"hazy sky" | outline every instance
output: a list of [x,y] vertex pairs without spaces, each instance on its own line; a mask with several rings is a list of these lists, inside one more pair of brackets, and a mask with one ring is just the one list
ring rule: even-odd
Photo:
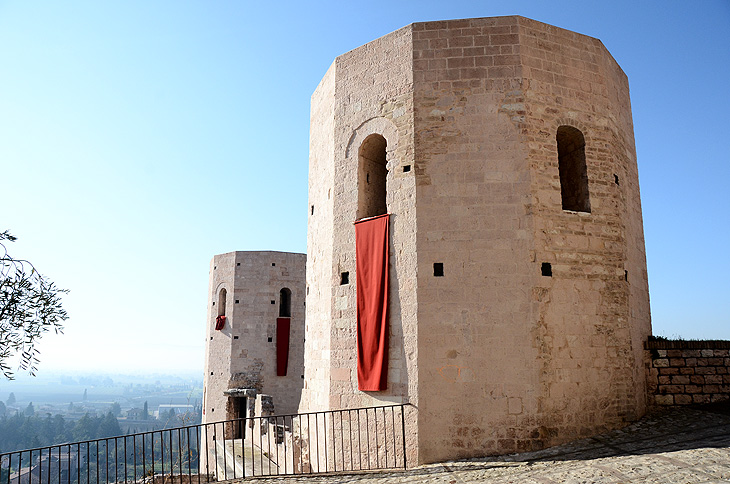
[[601,39],[627,74],[630,82],[641,186],[654,333],[669,336],[730,339],[730,311],[728,202],[730,114],[730,4],[727,0],[679,1],[379,1],[353,2],[135,1],[0,1],[0,231],[7,228],[18,237],[10,253],[32,260],[41,271],[70,292],[64,299],[70,317],[63,337],[47,337],[42,346],[41,370],[202,370],[209,259],[215,254],[237,250],[306,251],[309,104],[311,94],[336,56],[415,21],[518,14]]

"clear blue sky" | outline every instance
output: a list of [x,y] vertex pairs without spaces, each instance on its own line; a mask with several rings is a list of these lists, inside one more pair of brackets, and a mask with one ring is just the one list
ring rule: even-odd
[[70,316],[64,337],[48,337],[42,345],[42,369],[156,370],[202,370],[209,259],[215,254],[236,250],[306,251],[309,103],[311,94],[336,56],[415,21],[518,14],[602,39],[630,80],[643,206],[654,334],[730,339],[730,265],[728,261],[730,204],[728,200],[730,115],[730,4],[727,0],[683,1],[481,1],[255,2],[233,1],[0,1],[0,229],[9,229],[20,239],[11,246],[13,255],[26,257],[59,285],[72,291],[64,300]]

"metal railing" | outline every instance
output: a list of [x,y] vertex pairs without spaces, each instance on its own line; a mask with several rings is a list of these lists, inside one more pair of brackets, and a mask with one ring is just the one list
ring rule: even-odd
[[93,484],[131,482],[154,484],[191,484],[259,476],[316,474],[406,468],[406,458],[404,405],[384,406],[287,415],[253,417],[145,432],[116,437],[61,444],[0,454],[0,484]]

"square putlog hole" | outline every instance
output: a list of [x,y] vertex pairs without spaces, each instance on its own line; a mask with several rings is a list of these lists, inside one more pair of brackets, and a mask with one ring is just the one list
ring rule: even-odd
[[444,277],[444,264],[442,263],[434,263],[433,266],[433,272],[435,277]]
[[349,272],[342,272],[341,275],[340,285],[345,285],[349,284]]
[[541,272],[542,276],[551,277],[552,277],[552,271],[551,264],[544,261],[541,265]]

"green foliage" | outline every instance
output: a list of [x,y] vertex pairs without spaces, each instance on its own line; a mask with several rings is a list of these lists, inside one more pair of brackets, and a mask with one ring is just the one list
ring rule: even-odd
[[81,441],[90,440],[95,437],[99,424],[94,418],[90,417],[87,412],[82,418],[77,421],[72,430],[73,440],[76,441]]
[[119,403],[118,402],[114,402],[111,406],[110,411],[115,417],[117,417],[121,415],[121,407]]
[[99,425],[97,433],[97,437],[112,437],[122,435],[122,432],[117,419],[110,411],[101,421]]
[[149,418],[148,406],[148,402],[146,400],[144,403],[141,419],[144,420],[148,420]]
[[122,435],[118,421],[110,412],[102,417],[97,417],[86,414],[76,422],[67,422],[62,415],[53,416],[49,414],[45,417],[35,416],[30,417],[19,414],[10,417],[0,418],[0,453],[18,450],[48,446],[68,442],[89,440]]
[[[90,441],[88,445],[70,446],[79,452],[82,480],[73,475],[60,480],[60,484],[96,484],[122,481],[128,473],[130,480],[140,482],[138,478],[145,475],[179,473],[196,473],[199,466],[199,437],[193,433],[165,430],[134,437],[122,436],[117,420],[110,412],[102,417],[94,417],[87,414],[75,423],[65,421],[63,416],[29,417],[18,415],[8,418],[0,418],[0,453],[43,448],[46,455],[59,452],[59,448],[54,446],[71,442]],[[41,483],[46,484],[59,484],[57,472],[48,473],[46,466]],[[0,466],[0,484],[8,483],[8,473],[2,474],[4,466]],[[24,452],[24,465],[31,461],[30,452]],[[35,451],[36,460],[41,452]],[[16,466],[18,461],[16,453],[15,458]]]
[[61,305],[60,295],[68,291],[56,287],[54,283],[43,277],[29,261],[14,258],[8,254],[4,241],[12,242],[17,239],[7,231],[0,232],[0,370],[5,378],[12,379],[14,375],[10,367],[10,359],[20,356],[20,368],[34,375],[39,361],[39,352],[37,345],[44,333],[52,330],[57,333],[63,332],[62,322],[69,318]]

